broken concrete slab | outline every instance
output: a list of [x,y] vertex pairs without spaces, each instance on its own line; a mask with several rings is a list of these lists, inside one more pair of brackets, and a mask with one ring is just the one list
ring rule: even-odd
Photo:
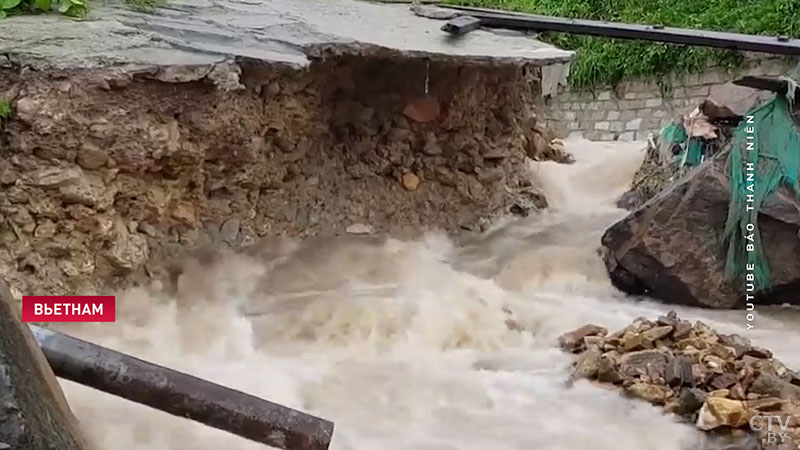
[[[231,58],[244,58],[303,67],[326,55],[367,55],[384,52],[396,52],[408,57],[428,57],[434,60],[460,59],[465,62],[520,63],[545,65],[570,61],[572,54],[526,36],[509,36],[479,30],[454,40],[440,30],[441,22],[415,15],[407,5],[382,5],[350,0],[331,0],[320,2],[311,0],[197,1],[175,1],[150,13],[132,11],[118,1],[94,8],[85,21],[66,20],[56,15],[15,17],[4,20],[0,33],[0,52],[17,64],[43,68],[79,67],[85,69],[123,64],[148,65],[212,65]],[[80,45],[64,45],[66,40]]]
[[88,446],[79,429],[77,420],[72,414],[55,376],[27,326],[19,320],[17,307],[5,282],[0,278],[0,354],[0,437],[0,448],[35,450],[89,450]]

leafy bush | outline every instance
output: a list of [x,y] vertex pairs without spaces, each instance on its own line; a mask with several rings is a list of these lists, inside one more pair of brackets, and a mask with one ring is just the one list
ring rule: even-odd
[[[0,20],[11,14],[31,14],[49,12],[55,10],[69,17],[84,17],[88,11],[88,7],[87,0],[0,0]],[[165,0],[124,0],[128,5],[136,9],[143,10],[148,10],[154,7],[162,5]]]
[[[592,0],[444,0],[449,3],[526,12],[552,16],[712,30],[764,35],[800,37],[800,1],[796,0]],[[576,50],[577,55],[571,72],[570,83],[577,88],[591,88],[603,85],[614,85],[629,77],[659,77],[675,71],[683,72],[700,70],[710,61],[726,67],[735,67],[741,63],[742,55],[733,51],[636,41],[627,41],[570,34],[546,34],[542,38],[561,48]]]
[[0,20],[10,14],[49,12],[54,9],[58,10],[61,13],[71,17],[80,17],[86,14],[87,10],[86,0],[0,0]]
[[13,108],[9,101],[0,99],[0,123],[8,120],[12,118],[13,114]]

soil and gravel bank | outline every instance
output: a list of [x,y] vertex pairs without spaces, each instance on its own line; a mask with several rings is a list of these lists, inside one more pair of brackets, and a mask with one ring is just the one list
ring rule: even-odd
[[[524,162],[527,154],[533,154],[535,79],[522,68],[471,68],[440,64],[427,65],[423,60],[349,59],[324,61],[307,72],[280,71],[261,65],[226,66],[227,76],[240,74],[244,89],[225,92],[207,81],[221,71],[218,66],[201,80],[172,83],[162,81],[168,76],[187,77],[187,73],[126,73],[112,79],[93,73],[77,73],[56,78],[51,74],[4,71],[1,91],[14,93],[15,119],[4,127],[1,169],[4,194],[0,201],[4,219],[3,271],[21,292],[92,292],[91,281],[147,273],[147,262],[178,247],[215,242],[244,245],[262,236],[336,234],[359,223],[376,232],[407,235],[428,227],[446,230],[477,229],[497,215],[545,206],[542,196],[529,185]],[[430,95],[423,95],[427,75]]]
[[[543,57],[567,61],[570,55],[523,37],[500,37],[484,32],[452,46],[452,54],[434,37],[398,42],[398,50],[379,46],[387,37],[373,38],[362,28],[355,42],[337,26],[321,20],[328,12],[319,6],[294,7],[278,15],[277,0],[249,13],[236,4],[224,5],[231,23],[202,22],[205,13],[219,21],[218,10],[176,8],[152,17],[111,9],[102,11],[91,27],[53,22],[54,33],[64,36],[92,33],[99,44],[55,55],[44,38],[20,34],[24,49],[13,41],[0,65],[0,96],[13,104],[14,118],[4,123],[0,140],[0,240],[0,269],[16,296],[25,294],[93,293],[162,278],[162,263],[190,248],[207,245],[247,246],[262,236],[298,236],[363,233],[411,236],[429,228],[443,231],[480,230],[500,214],[526,214],[547,204],[530,182],[525,158],[561,157],[543,129],[536,125],[535,105],[540,95]],[[267,18],[292,22],[291,33],[282,26],[263,32],[229,29],[265,12]],[[381,21],[386,10],[356,2],[336,2],[340,10]],[[126,29],[141,48],[114,49],[114,56],[125,64],[109,64],[105,53]],[[516,40],[531,42],[531,50],[510,49],[494,58],[480,52]],[[440,25],[407,12],[398,19],[412,29]],[[1,34],[25,27],[25,17]],[[171,58],[156,65],[149,60],[160,54]]]

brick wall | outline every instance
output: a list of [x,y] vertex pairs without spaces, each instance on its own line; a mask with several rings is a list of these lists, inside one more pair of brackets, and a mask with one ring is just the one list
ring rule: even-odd
[[622,140],[645,140],[650,132],[657,134],[663,126],[674,118],[689,113],[704,99],[709,97],[726,105],[749,95],[761,101],[772,94],[732,86],[730,81],[746,75],[760,75],[775,76],[791,74],[798,61],[784,58],[760,58],[750,56],[739,70],[733,71],[712,67],[701,73],[670,76],[671,88],[663,89],[653,80],[634,80],[626,82],[616,87],[592,92],[571,92],[561,85],[557,94],[545,100],[545,119],[550,127],[563,137],[573,133],[580,133],[588,139],[601,141]]

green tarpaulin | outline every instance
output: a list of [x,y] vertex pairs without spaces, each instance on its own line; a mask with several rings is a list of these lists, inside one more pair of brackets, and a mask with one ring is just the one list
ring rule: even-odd
[[729,279],[746,279],[746,275],[753,274],[753,281],[758,290],[769,288],[771,284],[769,266],[762,248],[757,218],[758,212],[766,198],[783,185],[793,188],[798,193],[798,174],[800,167],[800,136],[790,114],[793,99],[777,95],[773,100],[755,109],[747,114],[735,133],[729,159],[731,194],[728,215],[723,237],[728,246],[726,266],[726,274]]
[[689,138],[683,125],[679,123],[675,123],[663,128],[661,135],[662,142],[671,147],[678,144],[682,150],[677,158],[680,162],[680,167],[687,165],[691,167],[699,165],[703,161],[706,145],[700,138]]

